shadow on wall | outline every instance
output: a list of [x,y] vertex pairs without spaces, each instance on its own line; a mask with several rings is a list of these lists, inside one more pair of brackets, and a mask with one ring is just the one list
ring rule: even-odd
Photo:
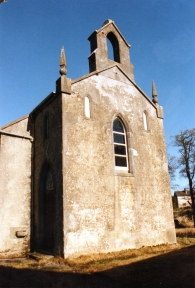
[[131,287],[149,287],[147,288],[156,287],[194,287],[195,283],[195,275],[194,271],[195,259],[195,245],[190,247],[185,248],[162,255],[127,265],[114,268],[103,272],[87,274],[68,272],[69,273],[24,269],[16,269],[8,267],[4,267],[0,266],[0,287],[59,287],[57,288],[66,287],[77,287],[81,288],[88,287],[98,288],[107,287],[105,288],[114,287],[120,288]]

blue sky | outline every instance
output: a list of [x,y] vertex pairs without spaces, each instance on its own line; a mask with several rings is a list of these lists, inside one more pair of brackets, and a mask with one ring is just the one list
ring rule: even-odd
[[[95,30],[100,28],[106,19],[112,19],[131,46],[131,60],[134,66],[135,81],[151,99],[151,82],[155,81],[158,94],[159,104],[163,106],[165,115],[164,124],[165,134],[167,145],[171,142],[170,137],[185,129],[190,129],[195,127],[195,15],[195,0],[82,0],[8,0],[0,5],[0,122],[1,126],[27,114],[52,91],[55,91],[55,82],[59,76],[59,61],[61,46],[65,46],[68,73],[67,77],[75,79],[88,73],[88,58],[90,51],[88,36]],[[183,188],[187,181],[177,178],[176,182]],[[176,154],[177,149],[168,146],[169,154]]]

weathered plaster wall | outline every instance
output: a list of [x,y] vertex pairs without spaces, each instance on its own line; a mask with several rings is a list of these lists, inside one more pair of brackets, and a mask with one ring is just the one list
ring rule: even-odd
[[[105,252],[130,248],[137,248],[143,245],[156,245],[162,243],[172,243],[176,242],[173,221],[171,197],[166,155],[162,120],[157,117],[155,108],[116,67],[99,74],[85,79],[72,85],[72,95],[63,95],[63,148],[65,152],[63,161],[64,183],[64,225],[65,247],[65,257],[98,252]],[[131,131],[131,146],[129,152],[133,154],[132,164],[134,173],[123,176],[116,176],[114,165],[112,126],[113,117],[118,114],[122,115],[128,125],[128,131]],[[91,119],[86,119],[84,115],[84,96],[89,96],[91,100]],[[147,111],[150,130],[145,132],[143,125],[143,111]]]
[[[0,184],[0,229],[1,233],[0,248],[0,257],[23,256],[30,250],[30,223],[31,191],[31,144],[30,140],[4,135],[0,135]],[[12,125],[12,131],[18,134],[21,132],[25,133],[26,129],[27,119],[17,124],[14,130],[14,125]],[[26,236],[21,238],[16,237],[16,231],[26,231]],[[19,131],[17,129],[18,126],[25,127]]]
[[[55,197],[54,205],[55,215],[55,246],[53,252],[55,254],[63,254],[63,236],[62,231],[63,211],[62,204],[63,206],[62,195],[62,123],[61,100],[61,96],[56,96],[49,104],[42,108],[33,116],[34,120],[34,134],[35,140],[34,145],[34,159],[33,192],[34,195],[33,200],[33,212],[34,218],[33,233],[34,237],[33,244],[35,250],[43,250],[41,247],[40,238],[44,228],[40,226],[40,220],[42,211],[40,211],[40,187],[41,175],[44,164],[49,164],[53,172],[54,179]],[[44,139],[44,118],[46,114],[48,117],[48,128],[49,135],[47,139]]]
[[26,117],[23,117],[6,125],[0,128],[3,130],[10,133],[14,133],[22,136],[26,136],[29,137],[30,135],[29,131],[28,126],[29,117],[28,116],[24,116]]
[[189,207],[191,207],[190,202],[191,204],[191,196],[186,195],[184,196],[177,196],[177,198],[178,208]]

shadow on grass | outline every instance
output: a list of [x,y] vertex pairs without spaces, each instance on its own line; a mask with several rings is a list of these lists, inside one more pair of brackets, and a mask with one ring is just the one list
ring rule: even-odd
[[162,255],[121,267],[118,267],[111,270],[105,271],[102,274],[109,276],[113,279],[120,279],[123,283],[129,287],[164,287],[168,288],[189,287],[195,287],[195,245],[190,247],[185,248]]
[[177,287],[195,287],[195,245],[162,255],[127,265],[118,267],[98,273],[87,274],[68,272],[69,273],[61,272],[55,272],[26,269],[18,269],[0,266],[0,287],[54,287],[61,288],[72,287],[87,288],[91,287],[96,288],[104,287],[108,288],[111,287],[123,288],[128,287],[149,287],[147,288],[156,287],[164,287],[168,288]]

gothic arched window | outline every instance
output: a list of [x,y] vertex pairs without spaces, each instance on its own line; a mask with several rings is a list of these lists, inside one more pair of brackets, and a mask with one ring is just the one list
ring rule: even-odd
[[90,118],[91,117],[90,108],[90,100],[88,96],[85,96],[84,101],[84,113],[86,118]]
[[115,164],[115,168],[119,170],[124,170],[128,171],[128,156],[127,143],[126,130],[124,125],[120,118],[117,117],[113,122],[113,134],[114,150]]
[[147,113],[145,110],[143,113],[143,122],[144,130],[148,130],[148,120]]

